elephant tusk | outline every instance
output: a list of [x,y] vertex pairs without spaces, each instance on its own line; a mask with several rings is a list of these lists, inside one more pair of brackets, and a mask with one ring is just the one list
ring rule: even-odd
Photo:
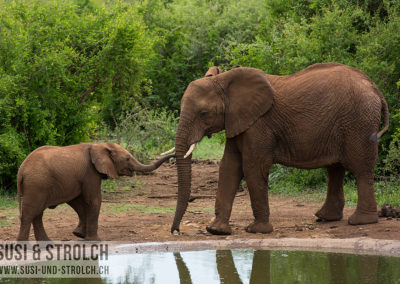
[[193,152],[196,145],[197,144],[192,144],[187,152],[184,157],[185,158],[187,158],[191,153],[192,155],[192,151]]
[[160,154],[161,155],[163,156],[171,153],[175,152],[175,147],[174,147],[169,150]]

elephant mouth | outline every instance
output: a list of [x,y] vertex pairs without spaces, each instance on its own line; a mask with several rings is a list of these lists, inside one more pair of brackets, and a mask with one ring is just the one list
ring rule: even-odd
[[132,177],[134,174],[134,169],[128,168],[125,170],[125,175],[128,176]]

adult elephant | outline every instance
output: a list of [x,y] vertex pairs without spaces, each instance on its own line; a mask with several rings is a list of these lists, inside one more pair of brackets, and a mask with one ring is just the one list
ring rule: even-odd
[[[216,68],[210,69],[206,76],[189,84],[181,100],[181,114],[175,141],[178,175],[178,200],[171,232],[178,231],[181,220],[187,208],[191,184],[191,153],[195,145],[202,137],[226,129],[226,145],[219,172],[219,180],[215,206],[215,221],[206,229],[213,234],[231,234],[229,220],[236,191],[242,178],[247,181],[255,221],[247,227],[246,231],[253,233],[269,233],[274,229],[269,221],[268,189],[268,176],[271,165],[277,163],[304,169],[327,168],[329,182],[326,201],[316,215],[320,219],[330,221],[342,219],[344,203],[343,182],[346,168],[353,173],[357,181],[358,199],[357,208],[347,222],[352,225],[378,222],[377,207],[373,186],[375,164],[377,160],[378,139],[388,128],[389,121],[387,104],[383,96],[372,81],[363,73],[355,68],[335,63],[324,63],[313,65],[297,73],[286,76],[267,75],[259,69],[241,67],[222,73]],[[384,128],[379,132],[382,111],[384,115]]]

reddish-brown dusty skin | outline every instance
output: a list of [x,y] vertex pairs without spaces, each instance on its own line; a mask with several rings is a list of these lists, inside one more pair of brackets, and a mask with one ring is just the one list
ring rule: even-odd
[[[270,196],[270,202],[271,220],[274,230],[271,234],[254,234],[246,233],[245,229],[253,220],[248,191],[238,192],[234,202],[230,224],[232,228],[232,236],[214,236],[206,232],[206,226],[210,224],[214,216],[215,193],[217,188],[218,178],[218,165],[213,162],[201,162],[193,164],[192,196],[201,196],[190,203],[181,225],[181,235],[171,235],[170,230],[174,215],[177,189],[176,164],[164,164],[155,172],[149,175],[140,175],[130,178],[120,178],[115,188],[116,192],[103,194],[103,202],[99,220],[99,237],[103,240],[123,241],[133,243],[163,241],[189,241],[193,240],[230,239],[289,238],[345,238],[366,237],[378,239],[400,240],[400,219],[392,218],[380,218],[377,224],[353,226],[347,224],[347,219],[354,211],[356,207],[345,206],[344,217],[341,221],[327,222],[316,222],[316,218],[313,214],[322,206],[323,201],[316,202],[310,200],[309,196],[295,197],[282,197]],[[78,222],[78,218],[75,212],[67,205],[62,205],[53,210],[47,209],[44,214],[44,226],[49,237],[53,240],[80,240],[72,234]],[[0,221],[0,241],[8,241],[15,240],[19,231],[18,209],[0,210],[0,215],[4,214]],[[29,240],[34,240],[32,228]],[[158,196],[160,198],[149,198]]]

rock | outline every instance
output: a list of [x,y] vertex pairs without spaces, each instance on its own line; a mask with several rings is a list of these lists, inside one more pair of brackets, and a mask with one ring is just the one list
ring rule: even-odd
[[379,217],[389,217],[389,212],[390,212],[392,208],[390,204],[386,203],[387,204],[384,204],[379,212]]
[[295,231],[303,231],[303,228],[299,226],[295,225]]
[[400,208],[399,206],[395,207],[393,207],[389,204],[388,203],[384,204],[379,212],[379,217],[385,217],[396,218],[400,218]]

